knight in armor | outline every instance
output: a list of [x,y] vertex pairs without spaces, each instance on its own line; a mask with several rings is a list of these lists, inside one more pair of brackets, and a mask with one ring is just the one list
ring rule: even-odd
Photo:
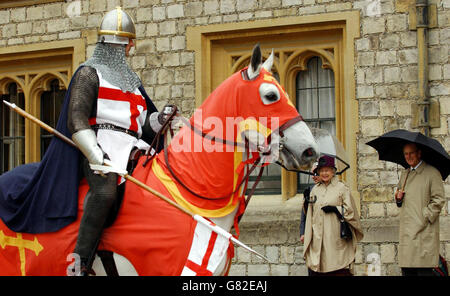
[[155,134],[149,126],[149,115],[156,109],[148,97],[137,74],[131,70],[127,63],[126,59],[132,46],[134,46],[135,28],[132,18],[119,7],[104,15],[98,34],[98,41],[92,57],[87,60],[75,74],[70,96],[67,126],[72,135],[73,140],[81,151],[83,155],[80,165],[82,171],[88,182],[90,189],[84,202],[84,211],[81,221],[77,241],[74,252],[81,256],[81,275],[86,275],[90,270],[97,246],[103,231],[108,215],[118,199],[118,184],[124,182],[123,178],[111,172],[105,174],[92,170],[90,165],[103,165],[105,159],[109,159],[117,168],[126,170],[131,156],[136,151],[148,150],[149,146],[143,139],[151,138]]

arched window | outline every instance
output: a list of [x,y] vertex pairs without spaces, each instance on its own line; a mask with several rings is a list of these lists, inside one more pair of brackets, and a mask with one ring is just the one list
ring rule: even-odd
[[[55,79],[50,82],[50,90],[42,93],[41,98],[41,120],[50,126],[56,129],[56,126],[64,99],[65,90],[60,89],[59,80]],[[44,129],[41,129],[41,157],[43,156],[50,143],[52,136],[49,132]]]
[[[25,119],[10,109],[2,103],[0,103],[0,161],[0,173],[7,171],[21,164],[25,163]],[[2,99],[15,104],[21,108],[25,108],[25,100],[23,92],[19,92],[17,84],[13,82],[8,85],[6,94],[2,95]]]
[[[296,92],[297,108],[301,109],[301,113],[306,123],[311,127],[328,130],[331,134],[336,135],[336,122],[335,99],[335,82],[333,70],[323,67],[321,58],[316,56],[308,59],[306,70],[298,72],[296,76]],[[299,174],[297,190],[300,192],[312,183],[310,176],[303,174]]]
[[[28,113],[55,128],[61,109],[64,95],[73,72],[85,58],[85,39],[74,39],[72,40],[52,41],[39,44],[34,43],[0,48],[0,96],[15,103]],[[22,117],[0,103],[0,147],[1,151],[0,162],[0,174],[21,164],[40,161],[48,146],[52,137],[48,132],[42,129],[35,123]],[[13,81],[16,86],[16,95],[8,89]],[[17,118],[13,129],[11,116]],[[14,139],[14,148],[11,140]]]
[[[257,20],[250,22],[244,22],[188,27],[186,31],[187,48],[195,53],[195,76],[196,106],[200,106],[204,99],[223,81],[242,66],[248,65],[247,59],[254,45],[259,43],[266,58],[272,49],[275,55],[274,68],[278,71],[280,84],[284,86],[293,103],[297,105],[301,115],[308,118],[310,124],[315,124],[332,131],[343,145],[350,158],[351,169],[342,175],[342,179],[349,185],[355,198],[359,198],[357,187],[357,178],[356,145],[359,126],[358,117],[358,103],[355,97],[354,59],[355,55],[354,40],[360,37],[360,16],[358,11],[345,12],[286,18],[282,22],[277,19]],[[282,198],[287,199],[298,194],[299,177],[297,173],[281,169],[281,178]],[[313,103],[312,91],[316,90],[315,101],[317,111],[315,117],[302,106],[303,102],[297,102],[296,92],[307,93],[309,87],[310,103]],[[312,74],[306,74],[314,67],[307,62],[313,63],[316,59],[316,88],[297,85],[297,79],[305,83],[313,81]],[[330,75],[328,80],[321,77],[326,74]],[[335,111],[331,112],[334,99]],[[312,76],[308,81],[304,75]],[[331,96],[321,96],[329,92]],[[330,112],[326,114],[319,111]]]
[[[307,59],[304,66],[297,67],[297,74],[293,76],[295,92],[296,106],[307,124],[311,127],[324,129],[328,130],[331,134],[336,135],[335,84],[334,72],[328,65],[324,65],[320,56],[314,56]],[[281,179],[282,171],[280,166],[276,164],[271,164],[266,167],[254,193],[257,194],[280,194],[282,189],[282,184]],[[312,180],[309,175],[302,174],[298,174],[297,181],[297,192],[303,192],[304,189],[312,184]],[[249,181],[248,192],[253,185],[253,181],[256,180],[259,170],[252,171]],[[236,69],[240,69],[248,65],[250,61],[248,58],[240,62]],[[279,71],[274,67],[272,70],[273,75],[281,84]],[[303,56],[299,55],[298,63],[302,63]]]
[[323,68],[322,63],[322,59],[318,57],[312,57],[307,64],[307,70],[298,72],[296,79],[296,92],[297,106],[301,106],[302,115],[309,126],[325,129],[334,135],[336,134],[335,100],[335,89],[334,74],[331,69]]

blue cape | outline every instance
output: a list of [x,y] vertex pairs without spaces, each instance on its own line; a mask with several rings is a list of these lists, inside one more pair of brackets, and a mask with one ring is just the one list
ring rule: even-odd
[[[78,207],[78,188],[80,179],[79,170],[79,160],[81,155],[78,149],[71,146],[54,136],[51,141],[49,146],[41,161],[37,163],[25,164],[5,173],[0,176],[0,218],[10,229],[16,232],[35,233],[51,232],[59,230],[76,220]],[[56,129],[70,139],[71,135],[67,127],[67,122],[69,98],[73,80],[72,79],[66,93]],[[153,113],[157,110],[142,86],[138,87],[147,102],[147,112]]]

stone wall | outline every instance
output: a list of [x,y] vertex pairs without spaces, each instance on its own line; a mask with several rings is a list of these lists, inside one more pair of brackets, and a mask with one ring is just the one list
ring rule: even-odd
[[[418,96],[417,51],[416,32],[409,29],[407,5],[410,1],[381,1],[379,7],[374,10],[369,6],[361,10],[361,38],[356,41],[357,59],[356,75],[357,87],[356,91],[360,109],[360,127],[358,147],[358,189],[361,193],[362,205],[362,217],[370,219],[385,217],[393,217],[397,215],[397,208],[393,202],[392,196],[399,177],[399,168],[395,164],[379,161],[376,151],[365,144],[369,141],[385,132],[399,128],[411,130],[411,103],[415,102]],[[430,96],[440,102],[441,110],[441,127],[431,129],[431,135],[442,143],[447,151],[450,149],[449,124],[450,120],[448,107],[449,103],[450,87],[448,71],[449,61],[449,20],[448,1],[429,1],[438,5],[438,27],[429,30],[428,38],[429,46],[429,66]],[[445,184],[447,199],[450,194],[450,184],[447,180]],[[449,210],[443,209],[443,215],[447,214]]]
[[[96,31],[104,13],[120,5],[136,19],[137,39],[137,48],[130,60],[131,65],[141,77],[148,93],[160,106],[168,102],[177,103],[185,114],[191,114],[194,108],[194,54],[186,49],[186,27],[191,26],[268,19],[276,19],[287,17],[353,10],[359,10],[361,15],[361,37],[355,42],[356,60],[355,78],[357,82],[356,93],[360,103],[359,171],[368,177],[361,179],[359,188],[371,202],[377,201],[376,195],[392,190],[392,165],[376,163],[374,151],[363,143],[385,131],[400,127],[410,128],[411,114],[409,105],[417,98],[417,53],[415,32],[409,30],[407,6],[413,0],[373,0],[351,1],[315,0],[208,0],[204,1],[168,0],[71,0],[60,2],[0,10],[0,46],[7,46],[76,38],[87,38],[87,56],[91,56],[96,40]],[[448,151],[450,146],[448,127],[450,118],[450,67],[448,61],[450,26],[450,2],[446,0],[429,0],[438,6],[438,27],[430,30],[429,35],[431,96],[441,102],[441,127],[432,130],[432,134],[443,142]],[[379,193],[370,191],[375,182],[384,186]],[[365,206],[363,214],[369,213]]]
[[[407,9],[412,0],[363,0],[359,1],[329,0],[210,0],[203,1],[173,0],[75,0],[0,10],[0,47],[37,43],[58,40],[86,38],[86,57],[91,55],[97,39],[96,30],[105,12],[119,5],[132,15],[136,22],[137,46],[129,60],[132,67],[140,76],[148,93],[159,108],[168,103],[179,105],[184,115],[189,116],[195,108],[194,53],[186,49],[186,27],[191,26],[271,19],[275,22],[283,17],[308,15],[355,10],[360,11],[361,37],[355,41],[355,66],[354,73],[356,84],[356,97],[359,102],[359,114],[354,115],[359,121],[357,152],[358,176],[358,190],[361,195],[361,215],[369,233],[385,233],[379,238],[369,241],[367,237],[358,247],[356,274],[364,274],[367,255],[371,253],[380,253],[383,274],[398,274],[395,223],[398,213],[392,197],[399,175],[397,165],[379,161],[376,151],[364,143],[388,131],[398,128],[411,129],[411,103],[417,99],[417,49],[416,32],[410,30]],[[298,240],[299,196],[275,207],[280,210],[264,216],[246,214],[241,226],[241,239],[262,251],[276,263],[267,264],[238,248],[232,274],[287,274],[298,275],[306,273],[301,254],[302,249]],[[446,150],[450,152],[450,70],[449,55],[450,33],[450,0],[429,0],[437,6],[437,27],[428,31],[430,96],[440,102],[440,127],[431,129],[431,134],[443,144]],[[442,251],[450,261],[450,239],[447,234],[442,237]],[[447,203],[441,214],[444,224],[448,226],[449,212]],[[266,211],[264,203],[256,202],[254,211]],[[445,185],[446,198],[450,198],[450,177]],[[254,197],[252,202],[266,200],[266,197]]]

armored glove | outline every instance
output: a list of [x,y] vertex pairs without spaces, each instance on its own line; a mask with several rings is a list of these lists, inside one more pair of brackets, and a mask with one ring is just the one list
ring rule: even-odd
[[90,129],[84,129],[77,132],[72,135],[72,139],[76,144],[77,146],[86,157],[90,164],[98,165],[102,165],[104,160],[103,152],[97,143],[97,139],[96,135],[94,131]]
[[163,107],[163,111],[161,112],[154,112],[150,114],[149,121],[150,126],[155,133],[158,133],[162,126],[164,124],[176,107],[175,105],[168,104]]
[[152,130],[156,133],[158,133],[162,126],[164,122],[163,115],[165,114],[158,112],[154,112],[150,114],[149,119],[149,124]]

